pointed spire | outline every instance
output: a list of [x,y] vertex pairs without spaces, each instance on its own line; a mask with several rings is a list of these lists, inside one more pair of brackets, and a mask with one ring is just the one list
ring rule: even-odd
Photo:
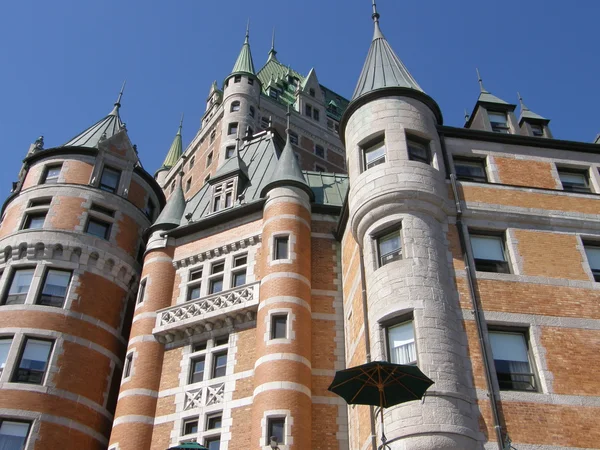
[[277,52],[275,49],[275,27],[273,27],[272,35],[272,39],[271,48],[268,55],[268,60],[275,59],[276,59],[276,56]]
[[118,97],[110,114],[113,115],[117,115],[120,107],[121,105],[121,101],[126,83],[126,80],[124,80],[120,91],[118,95]]
[[547,119],[533,112],[525,105],[522,97],[518,91],[517,93],[521,109],[521,111],[519,121],[520,123],[524,118],[530,119],[534,119],[538,120],[547,121],[549,122],[549,119]]
[[480,92],[483,93],[489,93],[484,87],[482,79],[479,71],[477,67],[476,69],[477,77],[478,77],[478,81],[480,88]]
[[183,148],[182,143],[182,128],[184,115],[182,114],[178,130],[164,161],[159,171],[162,170],[169,169],[175,165],[180,158],[183,152],[182,151]]
[[242,73],[247,73],[255,75],[255,71],[250,48],[249,39],[249,21],[248,23],[245,36],[244,43],[234,66],[231,74]]
[[483,84],[482,78],[477,67],[476,69],[477,77],[478,77],[478,81],[480,89],[480,94],[477,102],[492,103],[503,105],[509,105],[509,103],[499,98],[492,94],[487,90],[485,88]]
[[406,67],[394,52],[381,31],[379,22],[380,16],[377,10],[375,0],[372,3],[373,10],[372,17],[374,24],[374,33],[372,42],[358,82],[352,98],[354,100],[370,92],[381,89],[398,87],[414,89],[423,93],[423,91]]
[[159,229],[170,229],[178,227],[181,223],[181,221],[185,208],[186,204],[182,186],[183,172],[178,173],[178,180],[174,191],[169,198],[163,210],[151,227],[152,230]]

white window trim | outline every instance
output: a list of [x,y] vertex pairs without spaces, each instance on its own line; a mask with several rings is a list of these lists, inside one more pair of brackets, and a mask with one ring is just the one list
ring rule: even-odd
[[[290,230],[283,230],[273,234],[269,239],[269,244],[268,242],[269,250],[268,263],[270,267],[276,264],[291,264],[297,259],[297,255],[294,250],[296,245],[296,237],[294,233]],[[275,259],[275,239],[281,237],[288,237],[288,258],[284,259]]]
[[270,445],[266,442],[268,430],[268,420],[272,418],[275,419],[285,419],[285,427],[284,429],[285,443],[278,443],[279,450],[289,450],[290,446],[294,444],[294,440],[291,431],[294,421],[290,410],[282,410],[268,410],[263,413],[263,417],[261,420],[261,436],[258,444],[260,449],[265,450],[271,450]]
[[[265,323],[265,327],[264,340],[267,345],[290,344],[297,338],[293,327],[293,323],[296,319],[296,316],[291,308],[273,308],[268,311],[268,313],[264,319]],[[278,315],[287,315],[286,326],[286,338],[271,338],[272,334],[272,321],[273,317]]]

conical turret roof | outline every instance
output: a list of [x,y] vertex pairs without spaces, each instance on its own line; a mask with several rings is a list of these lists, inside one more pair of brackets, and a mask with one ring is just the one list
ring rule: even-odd
[[181,134],[182,130],[183,116],[182,117],[178,130],[165,159],[160,169],[158,170],[169,169],[175,165],[183,153],[182,138]]
[[186,206],[182,185],[182,177],[180,176],[176,187],[174,191],[167,201],[166,205],[159,216],[153,224],[151,228],[153,229],[171,229],[179,226]]
[[245,40],[239,55],[233,68],[231,74],[242,73],[247,73],[255,75],[255,70],[252,57],[251,52],[249,41],[249,30],[247,27],[246,33]]
[[406,67],[395,53],[385,38],[381,31],[379,24],[379,15],[376,10],[375,3],[373,1],[374,36],[364,65],[352,98],[354,100],[370,92],[381,89],[393,87],[409,88],[422,92],[423,91]]

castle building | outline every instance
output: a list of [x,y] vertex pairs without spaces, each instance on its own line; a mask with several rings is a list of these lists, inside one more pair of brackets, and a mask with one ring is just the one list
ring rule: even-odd
[[600,384],[592,366],[600,346],[600,144],[554,139],[547,119],[529,109],[519,94],[519,107],[490,93],[479,78],[480,94],[463,128],[446,126],[437,102],[423,91],[383,35],[373,1],[374,36],[351,100],[320,84],[314,68],[305,76],[279,61],[274,41],[263,68],[255,70],[248,31],[230,75],[210,88],[200,129],[187,147],[182,146],[181,123],[163,164],[152,177],[143,169],[120,116],[121,94],[110,114],[63,145],[46,149],[40,139],[28,151],[13,192],[3,205],[0,232],[0,449],[59,449],[161,450],[196,441],[209,449],[374,450],[380,446],[379,409],[367,406],[350,406],[327,390],[337,370],[379,360],[416,365],[435,382],[423,398],[383,410],[389,449],[524,450],[592,449],[599,443]]

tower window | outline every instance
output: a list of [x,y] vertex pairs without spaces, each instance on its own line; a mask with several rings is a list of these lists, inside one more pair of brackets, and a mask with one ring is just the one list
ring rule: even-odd
[[19,269],[14,271],[11,282],[10,287],[6,296],[4,299],[3,304],[7,305],[14,304],[24,304],[33,278],[34,272],[34,268],[29,268],[25,269]]
[[187,193],[190,190],[192,182],[192,177],[190,177],[186,182],[186,189],[185,189]]
[[268,418],[268,420],[266,445],[269,445],[273,440],[275,444],[285,444],[285,418]]
[[379,264],[379,268],[393,261],[402,259],[402,252],[400,234],[400,230],[395,230],[394,232],[388,233],[377,238],[377,249]]
[[119,170],[108,167],[104,167],[102,173],[100,183],[100,189],[109,192],[116,193],[117,191],[120,179],[121,173]]
[[110,235],[110,223],[102,221],[98,219],[94,218],[89,218],[89,219],[86,225],[85,232],[94,236],[107,240]]
[[25,344],[16,369],[14,373],[11,381],[19,383],[42,384],[47,367],[50,354],[53,345],[53,341],[26,338]]
[[306,104],[305,107],[305,115],[309,117],[312,117],[312,106],[308,104]]
[[141,281],[138,294],[137,303],[138,304],[142,303],[143,302],[145,298],[145,294],[147,282],[147,278],[146,278]]
[[475,261],[475,267],[477,271],[505,273],[510,273],[509,266],[505,253],[505,249],[503,236],[497,235],[488,235],[477,233],[471,233],[471,243],[473,254]]
[[240,103],[239,101],[235,101],[231,103],[230,112],[236,112],[240,110]]
[[58,183],[59,176],[62,168],[62,164],[52,165],[46,166],[42,179],[41,184],[53,184]]
[[235,152],[235,146],[228,146],[226,147],[225,158],[228,159],[229,159],[234,156]]
[[38,299],[37,304],[62,308],[66,297],[68,287],[70,283],[72,275],[71,271],[58,270],[54,269],[51,269],[47,271],[42,291]]
[[481,159],[453,158],[457,179],[465,181],[487,182],[487,176],[485,166],[485,161]]
[[250,106],[249,109],[249,113],[252,118],[256,117],[255,116],[255,108],[252,106]]
[[2,420],[0,427],[0,448],[19,450],[25,448],[25,444],[30,428],[31,424],[28,422]]
[[211,152],[207,155],[206,166],[207,167],[209,167],[211,165],[213,157],[213,153]]
[[408,321],[405,321],[388,326],[386,331],[388,348],[389,360],[390,362],[398,364],[417,364],[417,357],[414,333],[413,320]]
[[213,359],[213,374],[212,378],[216,378],[221,377],[226,375],[227,356],[227,352],[215,353]]
[[496,373],[500,390],[536,391],[535,376],[531,368],[527,340],[524,332],[489,331],[489,336]]
[[210,135],[210,141],[208,142],[212,143],[214,142],[216,135],[216,130],[213,130]]
[[504,112],[492,111],[488,111],[488,116],[493,133],[494,132],[508,134],[510,130],[508,123],[507,114]]
[[319,109],[315,108],[313,110],[313,119],[317,121],[320,121],[320,113]]
[[312,88],[309,89],[309,94],[311,97],[315,97],[315,90]]
[[274,260],[278,260],[289,259],[289,236],[280,236],[275,238],[274,243]]
[[271,319],[271,339],[283,339],[287,338],[287,330],[288,314],[274,314]]
[[254,79],[250,77],[248,79],[248,83],[249,85],[253,85],[254,83]]
[[43,228],[43,227],[47,213],[47,211],[44,212],[27,214],[25,221],[23,225],[23,229],[39,229]]
[[544,130],[542,125],[538,124],[530,124],[533,136],[538,137],[543,137],[544,135]]
[[127,354],[124,366],[123,377],[123,378],[127,378],[131,376],[133,361],[133,352],[130,352],[132,353]]
[[299,141],[298,134],[290,130],[289,133],[290,138],[290,142],[295,145],[298,145]]
[[241,75],[235,75],[234,78],[234,83],[240,83],[241,81],[241,77],[242,79]]
[[591,191],[589,184],[589,176],[587,170],[578,170],[574,169],[558,168],[559,177],[564,191],[583,193],[590,193]]
[[386,158],[386,153],[385,144],[383,139],[379,139],[378,141],[372,143],[364,148],[363,152],[364,158],[364,165],[365,171],[369,169],[385,162]]
[[409,159],[413,161],[418,161],[426,164],[430,164],[431,160],[429,142],[418,138],[412,137],[407,137],[407,146]]
[[228,126],[228,135],[236,135],[238,130],[238,123],[236,122],[232,123],[231,122]]
[[12,337],[2,337],[4,338],[0,338],[0,374],[3,372],[8,356],[9,351],[12,344]]
[[151,220],[153,220],[155,213],[156,207],[154,203],[150,197],[149,197],[146,204],[146,207],[144,211],[145,215]]
[[199,382],[203,381],[204,377],[205,363],[205,357],[197,358],[191,360],[191,369],[189,382],[190,384]]

